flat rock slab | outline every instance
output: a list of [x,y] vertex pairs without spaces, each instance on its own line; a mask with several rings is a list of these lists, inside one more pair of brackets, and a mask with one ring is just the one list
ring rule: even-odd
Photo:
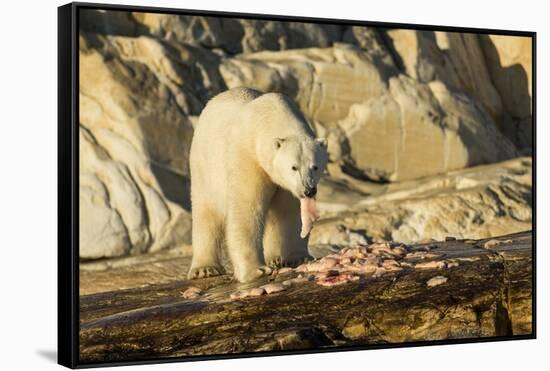
[[[456,262],[443,269],[407,269],[378,277],[365,277],[339,286],[323,287],[309,281],[294,285],[282,292],[237,300],[230,300],[230,294],[236,291],[298,276],[295,272],[280,276],[271,276],[250,284],[238,284],[228,275],[193,281],[181,278],[146,286],[80,295],[80,356],[83,363],[114,361],[134,361],[165,357],[191,356],[381,344],[429,340],[456,339],[532,334],[532,238],[531,231],[497,238],[502,243],[490,249],[483,248],[485,240],[456,240],[413,245],[412,250],[422,251],[428,249],[438,257],[430,259]],[[181,293],[191,286],[202,288],[202,294],[194,299],[184,299]],[[98,276],[108,274],[99,270]]]

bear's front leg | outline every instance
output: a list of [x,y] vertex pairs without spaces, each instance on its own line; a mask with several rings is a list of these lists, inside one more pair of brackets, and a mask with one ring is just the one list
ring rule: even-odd
[[225,273],[219,259],[219,254],[221,250],[221,243],[223,239],[223,217],[216,212],[199,199],[194,202],[192,212],[192,244],[193,252],[191,265],[188,274],[188,279],[194,279],[215,276]]
[[240,282],[251,282],[262,276],[271,274],[272,269],[264,264],[262,245],[262,238],[264,231],[264,222],[266,210],[274,191],[274,186],[266,180],[253,178],[247,180],[246,188],[229,192],[227,207],[226,233],[228,253],[233,265],[236,279]]
[[264,256],[266,264],[274,268],[287,267],[285,266],[295,267],[313,258],[308,254],[308,238],[302,239],[300,236],[301,227],[300,208],[299,200],[294,197],[291,193],[281,188],[278,188],[272,200],[266,216],[265,230],[263,240]]

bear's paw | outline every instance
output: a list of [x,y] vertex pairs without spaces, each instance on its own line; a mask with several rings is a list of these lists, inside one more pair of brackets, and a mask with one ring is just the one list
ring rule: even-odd
[[286,267],[290,267],[293,268],[314,259],[309,255],[305,256],[299,256],[286,258],[278,257],[272,259],[267,262],[267,265],[272,268],[275,269]]
[[252,269],[247,270],[247,271],[240,274],[236,274],[236,277],[238,281],[242,283],[255,281],[256,280],[264,276],[266,276],[270,275],[273,271],[272,267],[266,266],[259,266],[259,267]]
[[190,268],[188,275],[188,279],[197,279],[216,276],[223,274],[224,272],[223,268],[214,266],[206,266],[204,267],[194,267]]

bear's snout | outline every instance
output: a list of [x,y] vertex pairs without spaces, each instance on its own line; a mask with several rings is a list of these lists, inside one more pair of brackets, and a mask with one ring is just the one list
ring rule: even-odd
[[306,187],[304,193],[305,196],[309,198],[311,198],[315,196],[317,192],[317,188],[315,187]]

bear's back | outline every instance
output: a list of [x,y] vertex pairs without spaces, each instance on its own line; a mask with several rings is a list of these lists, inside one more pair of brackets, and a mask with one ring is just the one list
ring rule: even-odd
[[233,88],[217,95],[211,99],[206,105],[205,110],[210,106],[223,104],[224,105],[240,105],[245,104],[257,98],[263,94],[258,91],[249,88],[243,87],[236,87],[238,88]]
[[262,95],[262,93],[255,90],[243,87],[238,87],[226,91],[217,95],[209,100],[201,113],[197,124],[195,128],[194,136],[199,135],[212,136],[227,135],[232,126],[242,121],[239,117],[243,111],[245,106],[249,103]]
[[240,146],[249,141],[249,137],[244,138],[251,133],[247,130],[242,130],[243,122],[241,115],[248,103],[261,96],[260,92],[243,87],[228,90],[212,98],[202,111],[195,129],[192,141],[190,155],[190,162],[192,185],[191,190],[193,201],[209,205],[212,209],[222,214],[225,212],[225,198],[228,180],[227,171],[230,165],[228,161],[229,154],[233,152]]

